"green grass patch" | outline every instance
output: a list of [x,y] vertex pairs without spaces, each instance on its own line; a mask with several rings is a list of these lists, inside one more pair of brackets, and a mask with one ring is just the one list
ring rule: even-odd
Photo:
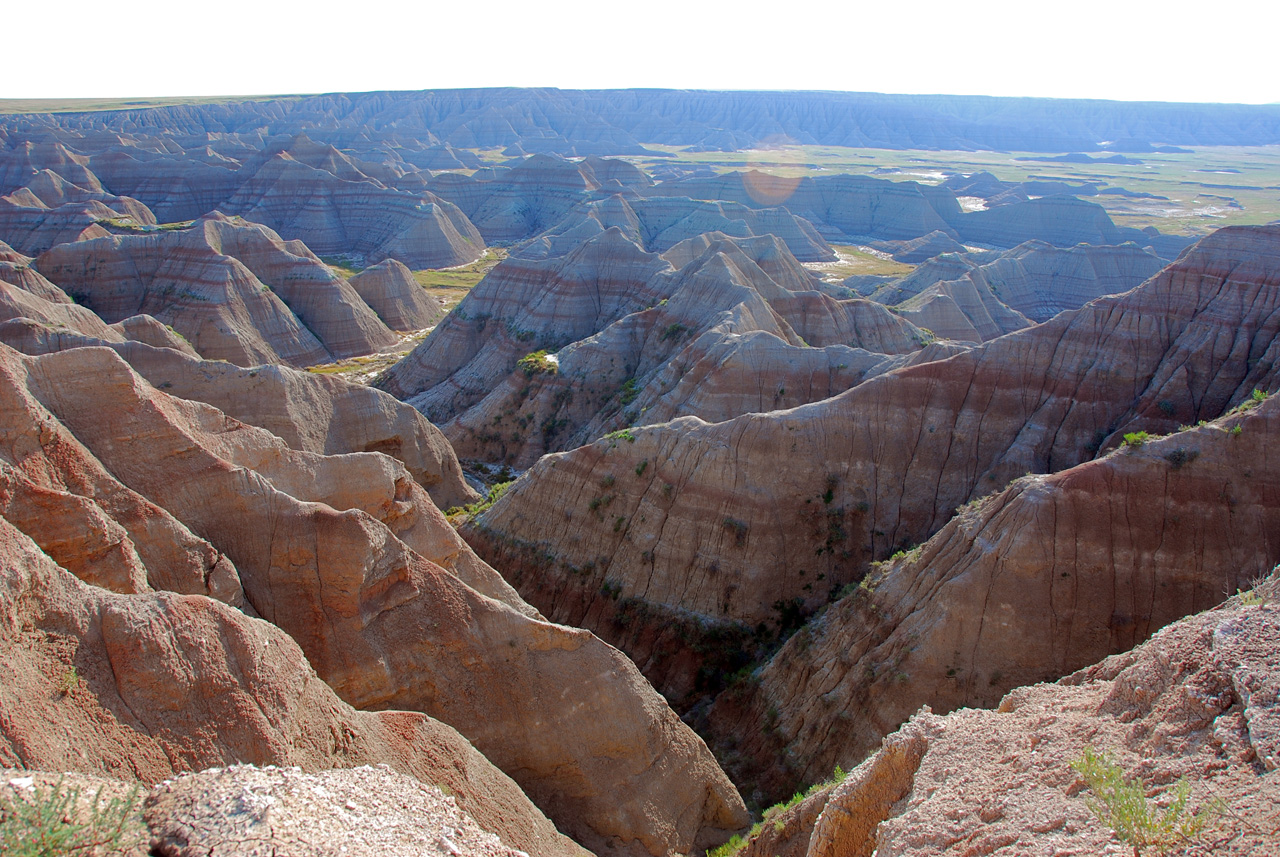
[[823,279],[829,282],[838,283],[851,276],[864,275],[903,277],[913,271],[915,266],[894,261],[886,256],[873,253],[853,245],[832,245],[838,256],[837,261],[822,263],[805,263],[805,267],[821,275]]
[[484,254],[479,260],[465,265],[447,269],[414,271],[414,276],[418,283],[442,303],[446,311],[452,310],[465,296],[476,285],[500,262],[506,258],[507,250],[499,248],[487,248]]

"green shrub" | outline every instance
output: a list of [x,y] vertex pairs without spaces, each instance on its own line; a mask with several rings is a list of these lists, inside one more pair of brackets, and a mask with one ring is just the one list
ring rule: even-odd
[[474,517],[489,509],[495,503],[508,491],[514,481],[498,482],[491,486],[486,497],[472,504],[466,506],[449,508],[446,513],[446,517],[453,517],[464,514],[470,517]]
[[1147,442],[1152,439],[1148,432],[1144,431],[1125,433],[1123,439],[1123,445],[1135,448],[1140,448]]
[[546,350],[542,349],[528,354],[518,360],[517,364],[527,377],[532,377],[537,374],[556,374],[558,367],[556,362],[550,359]]
[[1081,757],[1071,764],[1084,780],[1090,792],[1084,800],[1097,819],[1112,829],[1120,840],[1133,847],[1135,857],[1141,857],[1142,849],[1154,849],[1155,853],[1164,855],[1174,846],[1185,843],[1199,835],[1220,809],[1212,804],[1192,813],[1189,807],[1190,784],[1181,778],[1174,786],[1172,800],[1163,810],[1147,801],[1144,784],[1126,779],[1122,769],[1105,753],[1098,753],[1091,747],[1086,747]]
[[144,829],[138,814],[139,790],[136,786],[125,796],[104,800],[102,787],[85,802],[79,787],[66,786],[61,777],[57,783],[47,788],[36,787],[31,801],[12,796],[8,790],[0,791],[0,852],[9,857],[59,857],[63,855],[92,855],[108,852],[121,852],[142,845]]

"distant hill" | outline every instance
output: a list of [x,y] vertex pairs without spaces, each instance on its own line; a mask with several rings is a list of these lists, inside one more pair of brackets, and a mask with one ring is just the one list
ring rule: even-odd
[[575,90],[502,88],[294,96],[76,113],[12,115],[0,121],[0,129],[27,130],[44,125],[81,130],[107,128],[120,131],[169,129],[173,133],[242,132],[266,128],[268,133],[316,128],[328,143],[345,137],[429,131],[442,142],[457,147],[507,147],[581,155],[639,153],[644,142],[709,149],[742,149],[779,137],[806,144],[891,148],[1019,150],[1032,152],[1151,151],[1156,144],[1181,146],[1264,145],[1280,143],[1280,105],[1197,104],[939,95],[892,95],[868,93],[657,90]]

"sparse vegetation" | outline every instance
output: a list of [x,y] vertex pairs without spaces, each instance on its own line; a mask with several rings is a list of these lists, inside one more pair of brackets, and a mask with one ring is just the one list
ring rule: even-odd
[[111,852],[123,852],[143,844],[144,827],[139,816],[139,790],[136,786],[125,795],[106,799],[101,788],[87,799],[78,787],[68,786],[61,777],[56,784],[46,787],[34,786],[30,799],[14,796],[10,789],[0,790],[0,852],[9,857],[61,857],[65,855],[94,855]]
[[1138,431],[1136,432],[1130,432],[1123,435],[1122,445],[1132,448],[1139,448],[1153,438],[1147,431]]
[[76,668],[73,664],[60,676],[57,686],[58,693],[63,696],[69,695],[81,682],[81,679]]
[[1143,783],[1126,778],[1122,769],[1107,755],[1087,746],[1081,757],[1071,765],[1083,779],[1090,793],[1084,800],[1098,820],[1113,830],[1119,839],[1132,847],[1134,857],[1141,857],[1143,850],[1149,849],[1159,855],[1167,854],[1171,848],[1194,840],[1220,812],[1216,803],[1211,803],[1193,813],[1189,807],[1190,783],[1181,778],[1172,789],[1172,798],[1163,809],[1149,801]]
[[513,481],[497,482],[490,487],[487,496],[476,502],[462,507],[451,507],[446,514],[450,519],[464,515],[469,518],[477,516],[487,510],[499,500],[509,489]]
[[666,327],[660,337],[660,341],[664,341],[671,340],[676,341],[688,331],[688,327],[680,323],[672,323]]
[[550,357],[545,349],[529,353],[517,361],[517,367],[529,378],[539,374],[556,374],[558,370],[558,364]]
[[636,399],[641,391],[634,378],[628,378],[623,383],[619,392],[619,400],[622,405],[628,405]]
[[618,440],[624,440],[630,443],[634,443],[636,439],[634,433],[629,429],[623,429],[604,435],[604,439],[612,441],[615,446]]
[[1171,466],[1172,469],[1177,470],[1186,465],[1194,461],[1199,455],[1199,451],[1182,447],[1178,447],[1168,453],[1164,456]]

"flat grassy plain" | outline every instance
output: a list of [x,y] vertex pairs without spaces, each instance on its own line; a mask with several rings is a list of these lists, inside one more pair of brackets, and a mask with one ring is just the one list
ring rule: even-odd
[[950,175],[987,171],[1006,181],[1047,180],[1094,182],[1167,199],[1132,199],[1116,195],[1083,197],[1102,205],[1119,225],[1138,227],[1154,226],[1166,233],[1201,235],[1226,225],[1257,225],[1280,219],[1280,147],[1202,147],[1189,154],[1127,154],[1141,164],[1067,163],[1023,159],[1045,157],[1044,153],[894,150],[807,146],[787,146],[730,153],[687,153],[674,146],[647,146],[673,155],[669,158],[628,158],[642,167],[652,168],[671,163],[707,166],[719,172],[753,169],[784,176],[816,176],[847,173],[900,181],[910,180],[936,185]]

